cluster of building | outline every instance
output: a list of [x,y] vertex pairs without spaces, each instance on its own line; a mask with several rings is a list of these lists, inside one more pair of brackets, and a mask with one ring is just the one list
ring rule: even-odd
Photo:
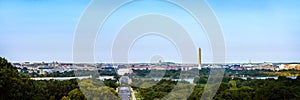
[[271,70],[275,71],[286,70],[300,70],[300,64],[294,63],[269,63],[265,62],[263,63],[258,63],[252,64],[254,63],[242,64],[234,64],[228,65],[228,69],[229,68],[233,70]]
[[131,73],[133,69],[134,70],[154,70],[152,69],[159,70],[189,70],[194,68],[198,68],[196,64],[177,64],[170,62],[152,63],[147,63],[127,64],[106,64],[102,63],[96,64],[82,64],[64,63],[60,63],[56,62],[46,63],[44,62],[40,63],[20,62],[22,63],[13,63],[14,66],[17,67],[18,71],[21,73],[31,73],[44,74],[56,72],[60,72],[61,73],[70,71],[83,70],[95,71],[99,70],[108,71],[118,70],[118,72],[121,76],[122,75],[126,73]]
[[198,64],[181,64],[170,62],[162,62],[161,60],[156,63],[147,63],[125,64],[107,64],[103,63],[93,64],[84,64],[62,63],[55,62],[49,63],[32,63],[28,62],[18,63],[13,63],[14,66],[17,67],[19,72],[32,73],[44,74],[48,73],[57,72],[57,71],[62,73],[67,71],[86,70],[103,70],[107,71],[118,70],[118,75],[123,75],[127,73],[132,73],[132,70],[181,70],[185,71],[193,69],[197,69],[201,70],[203,68],[228,68],[232,70],[271,70],[275,71],[284,70],[289,70],[291,69],[296,70],[300,70],[300,64],[292,64],[276,63],[276,64],[264,62],[265,63],[251,63],[250,59],[249,63],[243,64],[202,64],[201,55],[201,48],[199,48],[198,51]]
[[[19,72],[32,73],[34,72],[39,74],[43,74],[57,72],[57,71],[62,73],[68,71],[84,70],[88,70],[92,71],[95,70],[99,70],[110,71],[117,70],[118,74],[123,75],[126,73],[132,73],[132,70],[180,70],[185,71],[193,69],[199,69],[199,68],[198,64],[178,64],[170,62],[150,63],[125,64],[105,64],[101,63],[97,64],[84,64],[62,63],[55,62],[49,63],[34,63],[24,62],[22,63],[13,63],[13,65],[17,68]],[[289,70],[291,69],[296,70],[300,70],[300,64],[288,64],[278,63],[274,64],[265,62],[263,63],[259,63],[251,64],[253,63],[241,64],[224,64],[220,65],[206,64],[202,64],[200,68],[228,68],[232,70],[272,70],[276,71],[281,70]]]
[[45,62],[39,63],[23,62],[19,62],[21,63],[13,63],[14,66],[17,67],[18,71],[24,73],[33,73],[44,74],[49,73],[56,72],[58,71],[62,73],[67,71],[71,71],[74,70],[73,64],[71,63],[60,63],[56,62],[48,63],[43,63]]

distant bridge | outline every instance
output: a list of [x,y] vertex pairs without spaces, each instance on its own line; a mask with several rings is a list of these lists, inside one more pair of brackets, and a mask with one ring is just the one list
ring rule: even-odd
[[84,79],[89,79],[93,77],[91,76],[80,76],[76,77],[42,77],[30,78],[33,80],[52,80],[50,79],[55,80],[64,80],[77,79],[81,80]]

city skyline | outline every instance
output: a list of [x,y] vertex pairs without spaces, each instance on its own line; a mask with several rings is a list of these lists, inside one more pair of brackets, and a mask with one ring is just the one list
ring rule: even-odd
[[[264,1],[258,0],[246,0],[242,1],[236,0],[228,0],[224,1],[216,0],[206,0],[211,7],[215,14],[223,30],[226,48],[226,62],[230,63],[239,62],[243,62],[247,63],[251,58],[252,63],[265,62],[296,62],[300,61],[300,43],[298,39],[300,30],[300,12],[299,8],[300,1],[296,0],[291,0],[287,1],[283,0],[268,0]],[[82,0],[75,1],[69,0],[59,1],[53,0],[49,1],[31,0],[24,1],[20,0],[0,0],[0,49],[0,56],[4,57],[13,62],[50,62],[54,61],[63,62],[72,62],[72,51],[73,39],[77,24],[79,22],[81,15],[90,2]],[[157,1],[155,2],[146,0],[142,0],[134,5],[125,6],[109,18],[104,26],[104,29],[97,39],[95,57],[96,62],[111,62],[110,53],[110,45],[117,33],[115,26],[121,25],[135,15],[151,11],[166,14],[171,16],[186,27],[196,45],[195,52],[199,46],[202,50],[202,63],[208,63],[212,62],[212,54],[209,42],[203,32],[200,35],[193,32],[203,31],[199,26],[195,25],[194,21],[191,16],[177,7]],[[129,54],[129,62],[148,62],[152,55],[159,55],[163,57],[165,61],[180,62],[180,56],[175,46],[170,41],[158,36],[152,35],[140,39],[133,45]],[[142,10],[135,10],[140,7]],[[136,12],[131,12],[133,8]],[[121,16],[125,14],[129,16]]]

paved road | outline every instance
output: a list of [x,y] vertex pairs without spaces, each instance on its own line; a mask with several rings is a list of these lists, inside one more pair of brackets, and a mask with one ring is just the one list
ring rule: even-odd
[[119,87],[119,93],[122,100],[130,100],[130,87]]
[[[130,94],[132,98],[132,100],[136,100],[133,89],[129,86],[122,86],[120,87],[119,87],[118,91],[120,96],[122,100],[130,100]],[[130,78],[127,76],[122,76],[120,79],[120,84],[122,85],[126,85],[130,84]]]

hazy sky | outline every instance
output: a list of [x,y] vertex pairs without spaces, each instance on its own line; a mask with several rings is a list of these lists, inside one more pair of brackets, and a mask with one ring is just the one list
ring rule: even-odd
[[[300,61],[300,44],[299,40],[300,34],[300,0],[206,0],[214,11],[222,28],[224,35],[226,47],[226,62],[246,62],[250,59],[254,62],[287,62]],[[24,61],[51,61],[72,62],[72,53],[73,39],[77,24],[83,12],[90,2],[89,0],[0,0],[0,56],[5,57],[11,61],[15,62]],[[201,47],[203,51],[203,62],[211,62],[211,49],[205,33],[198,31],[202,31],[201,27],[197,26],[194,19],[184,11],[176,6],[152,0],[144,0],[124,6],[114,13],[107,20],[99,34],[95,48],[95,57],[97,62],[111,62],[110,53],[112,43],[117,33],[117,27],[122,25],[131,18],[144,13],[154,12],[164,14],[170,16],[185,27],[190,33],[190,35],[195,43],[196,47]],[[180,57],[175,46],[169,41],[159,36],[154,35],[150,35],[136,41],[132,46],[129,57],[131,62],[149,62],[152,56],[158,55],[163,57],[167,61],[179,61]]]

